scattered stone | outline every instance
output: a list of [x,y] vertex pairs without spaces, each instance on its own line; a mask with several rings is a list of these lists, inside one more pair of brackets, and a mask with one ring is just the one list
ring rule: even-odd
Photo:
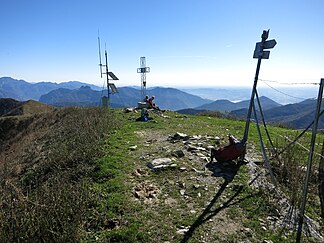
[[208,144],[207,149],[212,150],[210,149],[215,149],[215,146],[209,145]]
[[198,147],[197,150],[202,151],[206,151],[206,149],[202,147]]
[[263,240],[262,243],[273,243],[273,241],[271,240]]
[[189,138],[190,137],[186,134],[177,132],[177,133],[172,136],[170,136],[170,139],[173,140],[188,140]]
[[200,157],[205,157],[205,155],[201,153],[197,153],[196,155]]
[[192,135],[194,136],[190,137],[190,140],[200,140],[201,139],[201,135]]
[[152,169],[154,170],[161,169],[169,167],[175,167],[178,165],[174,164],[174,162],[169,158],[157,158],[159,159],[154,159],[153,161],[148,163],[147,166]]
[[180,192],[181,195],[184,195],[186,190],[185,189],[181,189]]
[[135,151],[137,149],[137,145],[135,145],[128,148],[132,151]]
[[182,188],[186,188],[186,186],[185,182],[179,182],[179,186]]
[[185,156],[184,152],[181,150],[176,150],[174,151],[173,151],[172,155],[173,155],[178,158],[181,158]]
[[190,144],[188,144],[187,149],[187,151],[193,151],[197,150],[197,147],[194,146]]
[[124,111],[126,113],[134,112],[135,110],[135,108],[133,107],[128,107],[130,108],[125,108]]
[[183,235],[190,229],[185,228],[183,229],[176,230],[178,231],[175,233]]
[[195,210],[190,210],[190,213],[194,214],[198,212]]
[[252,229],[248,228],[244,228],[242,231],[243,233],[249,237],[251,237],[253,233]]
[[197,189],[201,186],[199,184],[195,184],[193,185],[194,189]]
[[201,193],[199,191],[197,195],[199,197],[201,197]]
[[179,168],[181,172],[182,170],[182,172],[187,170],[187,168],[185,167],[181,167]]

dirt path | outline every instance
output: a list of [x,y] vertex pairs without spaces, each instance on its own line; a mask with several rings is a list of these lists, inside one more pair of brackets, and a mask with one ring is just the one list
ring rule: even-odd
[[[241,204],[249,196],[254,197],[260,189],[272,195],[273,203],[278,204],[273,214],[266,217],[257,219],[262,231],[286,229],[287,234],[291,234],[295,226],[287,224],[287,216],[290,209],[289,204],[283,193],[268,182],[267,171],[260,165],[262,159],[252,146],[246,155],[249,163],[241,168],[229,163],[224,165],[215,162],[210,166],[206,166],[210,160],[210,148],[214,147],[219,138],[199,134],[189,137],[184,134],[165,134],[159,130],[142,130],[135,132],[142,142],[134,152],[139,158],[137,169],[133,174],[134,194],[134,199],[148,205],[146,210],[165,210],[175,214],[175,217],[158,214],[161,221],[169,225],[169,230],[172,237],[165,241],[197,242],[209,242],[235,240],[244,240],[241,242],[250,242],[268,239],[259,237],[255,230],[246,226],[248,219]],[[169,158],[174,167],[156,171],[148,168],[147,164],[157,158]],[[320,239],[318,224],[312,223],[307,234]],[[248,174],[247,185],[241,184],[242,178],[246,172]],[[246,191],[253,192],[255,193],[246,197]],[[174,219],[180,216],[185,220]],[[154,224],[150,227],[160,227]]]

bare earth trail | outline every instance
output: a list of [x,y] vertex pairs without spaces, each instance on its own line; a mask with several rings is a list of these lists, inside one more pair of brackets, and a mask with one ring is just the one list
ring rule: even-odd
[[[170,117],[153,117],[157,124],[142,123],[135,132],[137,139],[136,144],[129,144],[129,155],[133,158],[134,170],[128,179],[132,189],[132,201],[137,205],[141,205],[143,209],[136,212],[136,216],[142,223],[142,230],[150,235],[150,238],[158,242],[294,242],[296,213],[291,213],[292,209],[285,195],[277,188],[273,186],[263,164],[263,159],[257,145],[253,141],[249,141],[246,159],[248,163],[240,166],[235,163],[210,163],[210,149],[228,144],[228,135],[232,134],[238,138],[242,136],[244,123],[233,122],[226,120],[204,117],[188,117],[169,113]],[[309,221],[309,226],[303,227],[310,242],[320,242],[324,239],[319,234],[319,225],[314,222]],[[315,237],[311,241],[309,236]]]
[[[211,147],[215,147],[221,138],[202,134],[197,134],[190,136],[180,133],[169,134],[165,130],[157,129],[147,129],[134,132],[138,137],[138,144],[130,147],[131,153],[139,160],[134,161],[136,169],[131,176],[130,180],[133,186],[133,199],[145,205],[145,213],[139,217],[143,217],[153,214],[155,218],[151,221],[143,220],[146,222],[145,229],[159,242],[232,242],[261,242],[257,234],[245,223],[250,220],[244,211],[244,206],[240,207],[244,201],[251,200],[260,193],[258,189],[254,189],[247,183],[254,183],[258,180],[264,180],[265,177],[257,176],[259,172],[253,166],[245,165],[241,167],[233,163],[222,164],[214,162],[208,166]],[[161,169],[151,169],[147,166],[154,160],[161,158],[168,158],[171,166]],[[266,231],[273,222],[273,218],[263,219],[259,218],[257,222],[264,226],[261,230]],[[163,227],[169,234],[165,235]],[[251,208],[259,206],[253,204]]]

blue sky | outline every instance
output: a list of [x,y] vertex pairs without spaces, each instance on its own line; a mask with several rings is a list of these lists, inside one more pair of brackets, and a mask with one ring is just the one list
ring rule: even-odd
[[255,43],[259,41],[263,30],[270,29],[269,39],[276,39],[278,45],[271,50],[270,59],[262,61],[260,79],[275,80],[282,82],[319,82],[324,76],[324,33],[323,22],[324,0],[275,0],[271,1],[213,0],[87,0],[27,0],[2,0],[0,4],[1,13],[0,18],[0,77],[7,76],[32,82],[48,81],[57,82],[76,80],[102,86],[105,80],[100,78],[98,63],[98,52],[97,37],[99,28],[103,50],[106,45],[109,56],[109,68],[121,79],[116,82],[116,86],[140,85],[140,75],[136,73],[140,57],[145,55],[147,64],[151,69],[151,73],[147,74],[147,85],[176,87],[185,86],[252,86],[257,60],[252,58]]

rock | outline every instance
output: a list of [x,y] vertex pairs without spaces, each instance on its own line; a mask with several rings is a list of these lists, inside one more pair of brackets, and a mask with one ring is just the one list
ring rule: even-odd
[[262,243],[273,243],[273,241],[271,240],[263,240]]
[[193,151],[197,150],[197,147],[194,146],[190,144],[187,146],[187,151]]
[[242,231],[243,233],[249,237],[251,237],[253,233],[253,231],[249,228],[244,228]]
[[201,139],[201,135],[192,135],[194,136],[190,137],[190,140],[200,140]]
[[173,155],[178,158],[181,158],[185,156],[184,152],[181,150],[176,150],[174,151],[173,151],[172,155]]
[[154,170],[159,169],[161,169],[169,167],[175,167],[178,165],[174,164],[174,162],[169,158],[157,158],[159,159],[154,159],[153,161],[148,163],[147,166],[152,169]]
[[137,145],[135,145],[128,148],[132,151],[135,151],[137,149]]
[[134,111],[135,110],[134,107],[128,107],[130,108],[125,108],[124,111],[125,113],[129,113]]
[[177,133],[170,137],[171,140],[188,140],[189,138],[189,136],[185,134],[177,132]]
[[201,186],[198,184],[194,184],[193,187],[195,189],[197,189]]
[[179,186],[182,188],[186,188],[186,186],[185,182],[179,182]]
[[184,195],[185,193],[185,189],[181,189],[180,192],[181,195]]
[[177,230],[177,232],[175,233],[179,234],[184,235],[189,229],[184,228],[186,229],[181,229]]
[[180,171],[186,171],[188,169],[185,167],[180,167],[180,169],[179,167]]

